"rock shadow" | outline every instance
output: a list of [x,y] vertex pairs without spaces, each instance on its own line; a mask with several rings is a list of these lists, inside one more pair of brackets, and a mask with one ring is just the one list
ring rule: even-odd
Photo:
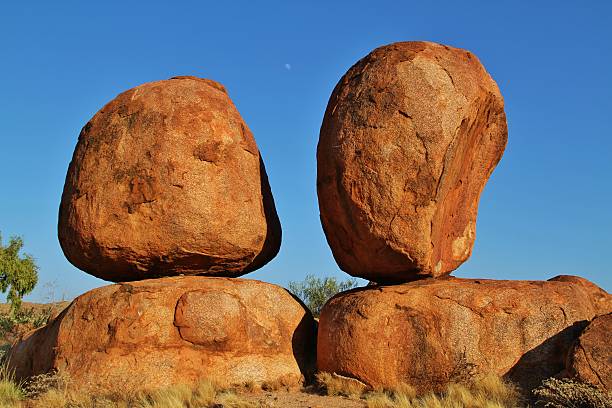
[[261,251],[245,269],[244,273],[252,272],[262,267],[274,258],[278,253],[280,249],[282,238],[282,231],[280,221],[275,206],[275,204],[264,163],[260,155],[259,159],[260,171],[260,181],[264,212],[267,227],[265,240]]
[[314,383],[316,370],[317,343],[318,323],[314,318],[311,312],[297,296],[287,290],[287,291],[296,301],[300,303],[307,313],[303,317],[292,335],[291,344],[292,342],[292,351],[301,373],[304,375],[305,384],[310,384]]
[[555,376],[564,370],[566,358],[573,345],[583,330],[588,324],[588,320],[584,320],[575,322],[558,333],[550,337],[539,345],[523,354],[523,355],[504,377],[518,385],[527,393],[542,384],[542,380]]

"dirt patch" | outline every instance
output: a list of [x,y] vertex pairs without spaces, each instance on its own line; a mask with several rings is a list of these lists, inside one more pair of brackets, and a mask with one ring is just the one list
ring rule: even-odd
[[272,408],[280,407],[287,408],[361,408],[366,406],[365,400],[357,400],[339,396],[325,396],[314,393],[297,391],[280,392],[271,392],[247,394],[239,394],[242,399],[261,407]]

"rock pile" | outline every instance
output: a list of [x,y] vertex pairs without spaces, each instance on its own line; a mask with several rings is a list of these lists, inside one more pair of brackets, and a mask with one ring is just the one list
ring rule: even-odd
[[[612,310],[611,296],[585,279],[565,276],[545,281],[500,281],[451,278],[447,276],[470,256],[474,240],[479,195],[503,153],[508,136],[501,92],[476,57],[468,51],[428,42],[402,42],[378,48],[349,69],[332,92],[322,125],[317,153],[317,185],[322,227],[339,267],[351,275],[390,286],[371,286],[339,294],[324,306],[319,322],[317,369],[353,378],[373,387],[393,387],[402,381],[425,391],[439,390],[449,383],[487,372],[503,375],[528,389],[565,369],[567,354],[589,320]],[[603,353],[594,345],[587,350],[574,349],[573,370],[587,380],[597,375],[586,371],[588,356]],[[590,344],[602,329],[594,328],[584,334],[580,343]],[[591,371],[605,372],[604,363]],[[591,325],[603,327],[598,317]]]
[[588,281],[565,275],[546,281],[511,281],[450,278],[449,274],[469,258],[474,244],[479,196],[506,146],[507,130],[503,100],[498,87],[475,56],[468,51],[428,42],[402,42],[378,48],[352,67],[333,90],[323,121],[317,153],[317,187],[322,225],[336,261],[348,274],[371,280],[374,285],[337,294],[323,307],[318,330],[313,316],[300,301],[278,286],[237,277],[262,267],[279,252],[281,229],[264,166],[254,138],[221,84],[203,78],[184,77],[148,83],[122,93],[98,112],[82,130],[69,168],[60,207],[58,230],[61,246],[68,260],[87,273],[116,283],[83,294],[49,324],[24,336],[9,352],[9,366],[20,379],[59,369],[71,378],[70,386],[92,392],[138,391],[209,378],[225,383],[298,385],[316,369],[347,377],[375,388],[408,383],[423,391],[440,390],[450,383],[488,372],[502,375],[529,389],[552,375],[573,376],[608,390],[612,385],[609,341],[612,296]]
[[10,364],[20,379],[58,369],[68,374],[76,388],[105,392],[128,388],[132,391],[209,378],[225,383],[280,383],[294,386],[314,372],[316,323],[304,305],[280,287],[252,280],[217,278],[236,277],[260,268],[278,253],[282,232],[262,160],[253,137],[221,84],[197,77],[178,77],[167,80],[148,83],[124,92],[101,109],[82,130],[67,175],[59,213],[59,240],[66,256],[76,267],[99,278],[122,283],[95,289],[77,298],[64,312],[46,326],[28,334],[9,353]]

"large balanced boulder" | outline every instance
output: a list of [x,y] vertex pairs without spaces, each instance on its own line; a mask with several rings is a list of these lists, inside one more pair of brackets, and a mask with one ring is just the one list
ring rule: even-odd
[[449,274],[470,256],[475,236],[478,201],[485,184],[502,155],[507,141],[507,128],[503,100],[498,87],[474,54],[464,50],[427,42],[401,42],[378,48],[349,69],[336,86],[330,98],[321,128],[317,153],[318,169],[317,182],[321,221],[334,256],[341,269],[352,275],[383,283],[403,282],[420,278]]
[[144,84],[122,93],[96,113],[82,130],[67,174],[59,214],[59,237],[62,248],[69,261],[79,268],[102,279],[113,281],[127,281],[174,275],[238,276],[261,267],[276,255],[280,246],[281,230],[263,163],[253,137],[222,85],[210,80],[192,77],[177,78]]
[[583,382],[589,383],[612,392],[612,313],[608,314],[596,317],[589,323],[577,340],[568,356],[567,363],[567,370],[566,374]]
[[411,384],[421,391],[441,391],[449,382],[461,382],[475,375],[492,373],[506,377],[528,390],[563,370],[567,353],[587,322],[596,315],[612,310],[612,296],[586,280],[555,278],[549,281],[518,281],[459,279],[450,277],[445,279],[429,279],[393,286],[372,286],[342,293],[334,297],[324,307],[319,320],[317,370],[335,373],[356,379],[372,387],[393,387],[401,383]]
[[171,277],[107,286],[95,289],[80,296],[51,323],[28,334],[10,350],[8,357],[11,366],[19,380],[55,369],[67,374],[72,387],[101,392],[122,389],[133,391],[158,388],[176,384],[192,384],[201,379],[208,379],[227,384],[278,382],[290,386],[299,383],[314,372],[315,360],[316,322],[305,306],[281,287],[253,280],[205,277]]

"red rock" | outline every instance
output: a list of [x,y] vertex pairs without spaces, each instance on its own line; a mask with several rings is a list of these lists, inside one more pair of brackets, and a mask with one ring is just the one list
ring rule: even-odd
[[612,296],[584,279],[585,285],[556,279],[548,281],[506,281],[447,278],[421,280],[400,285],[368,287],[342,293],[334,297],[324,306],[319,321],[317,367],[319,371],[333,372],[356,379],[372,387],[393,387],[402,382],[411,384],[421,391],[440,391],[450,382],[460,382],[472,375],[494,373],[508,378],[529,390],[545,379],[563,370],[567,353],[587,321],[598,315],[612,310]]
[[436,277],[448,274],[469,258],[475,237],[476,220],[479,197],[488,179],[503,153],[508,138],[503,99],[496,84],[473,53],[464,50],[427,42],[401,42],[378,48],[349,69],[336,86],[330,98],[321,129],[317,153],[318,168],[317,183],[321,219],[328,242],[341,269],[354,276],[385,283],[402,282],[427,277]]
[[571,351],[568,355],[567,366],[567,374],[572,377],[582,382],[586,382],[612,392],[612,343],[610,339],[612,332],[612,313],[608,313],[594,318],[588,325],[580,335]]
[[59,213],[59,239],[66,257],[78,268],[105,280],[126,281],[174,275],[238,276],[261,267],[275,256],[280,247],[281,230],[263,163],[254,138],[222,86],[214,81],[192,77],[178,77],[168,80],[147,83],[124,92],[102,108],[82,130],[67,175]]
[[313,374],[315,362],[316,323],[308,310],[283,288],[254,280],[201,277],[172,277],[106,286],[90,291],[79,297],[50,324],[28,334],[9,351],[10,366],[20,379],[58,369],[68,374],[71,386],[81,390],[107,391],[153,389],[176,384],[193,384],[199,379],[211,379],[229,384],[279,382],[289,385],[299,384],[303,377]]

